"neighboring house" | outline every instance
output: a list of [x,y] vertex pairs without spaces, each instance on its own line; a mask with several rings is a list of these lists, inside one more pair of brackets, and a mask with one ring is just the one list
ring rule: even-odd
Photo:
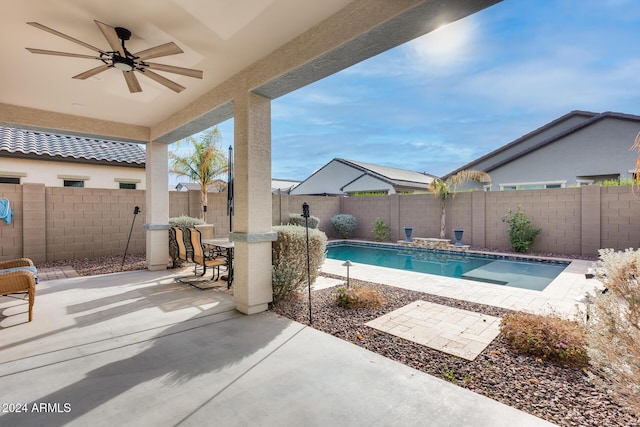
[[[226,181],[221,180],[217,179],[212,184],[207,186],[207,193],[226,192],[227,185]],[[186,182],[180,182],[174,187],[178,191],[186,191],[195,190],[200,191],[202,186],[198,183]]]
[[301,181],[281,179],[272,179],[271,188],[273,194],[290,194],[291,190],[297,186]]
[[28,130],[5,127],[0,127],[0,184],[42,183],[49,187],[79,187],[121,189],[145,189],[145,150],[140,144],[93,139],[73,136],[45,133]]
[[612,112],[598,113],[583,111],[573,111],[448,174],[445,178],[461,170],[468,169],[482,170],[490,174],[492,181],[491,191],[525,189],[558,188],[589,185],[608,180],[630,179],[634,177],[636,156],[629,151],[640,129],[640,116]]
[[[274,179],[272,179],[271,188],[273,194],[288,194],[291,189],[301,181]],[[195,190],[200,191],[201,187],[199,183],[181,182],[174,187],[178,191],[184,191]],[[208,187],[208,193],[221,192],[226,192],[227,182],[223,180],[215,180],[213,185]]]
[[368,192],[384,194],[426,192],[427,186],[435,177],[428,174],[384,166],[349,160],[335,158],[314,173],[308,178],[291,190],[290,195],[347,195],[362,192]]

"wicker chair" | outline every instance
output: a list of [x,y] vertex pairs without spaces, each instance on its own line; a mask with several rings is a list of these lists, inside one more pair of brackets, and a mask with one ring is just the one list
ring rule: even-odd
[[33,263],[30,259],[24,258],[6,261],[0,261],[0,295],[5,296],[9,294],[27,292],[29,299],[29,314],[28,319],[30,323],[33,318],[33,307],[35,299],[35,295],[36,281],[35,276],[31,271],[19,270],[4,272],[1,270],[12,269],[22,267],[34,267]]

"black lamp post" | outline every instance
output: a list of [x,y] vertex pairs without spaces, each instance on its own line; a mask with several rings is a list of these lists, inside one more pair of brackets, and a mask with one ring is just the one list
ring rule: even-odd
[[312,313],[311,292],[310,269],[310,263],[309,240],[308,219],[310,215],[309,206],[305,201],[302,206],[303,210],[302,216],[305,218],[306,237],[307,257],[307,269],[308,283],[309,305],[309,323],[312,324]]
[[128,238],[127,244],[126,245],[124,254],[121,266],[121,271],[123,270],[127,252],[131,237],[135,221],[136,215],[140,212],[140,208],[137,206],[134,207],[133,215],[134,215],[133,219],[132,224]]

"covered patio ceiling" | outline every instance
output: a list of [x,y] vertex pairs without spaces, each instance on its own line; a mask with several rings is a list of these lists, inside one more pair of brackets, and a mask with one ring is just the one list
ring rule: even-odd
[[[170,143],[233,116],[233,96],[227,88],[242,83],[249,91],[273,99],[428,32],[444,24],[461,18],[491,5],[500,0],[354,0],[240,0],[58,0],[54,1],[22,0],[4,8],[0,19],[1,79],[0,102],[0,124],[28,128],[141,142],[156,141]],[[124,27],[133,32],[126,48],[133,53],[174,41],[185,53],[152,59],[156,63],[203,70],[203,79],[156,71],[187,89],[177,93],[138,73],[142,92],[130,93],[120,70],[109,69],[84,80],[72,79],[78,74],[102,64],[99,60],[93,59],[34,54],[25,47],[88,55],[96,54],[86,47],[27,24],[36,22],[103,50],[112,50],[94,20],[116,27]]]

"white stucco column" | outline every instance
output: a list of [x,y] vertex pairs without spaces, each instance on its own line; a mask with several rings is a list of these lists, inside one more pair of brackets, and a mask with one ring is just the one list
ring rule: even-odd
[[234,213],[233,232],[229,236],[234,243],[234,279],[233,284],[236,309],[245,314],[252,314],[267,310],[268,303],[272,301],[271,252],[271,243],[277,236],[271,229],[272,221],[271,176],[271,128],[270,99],[250,93],[244,93],[234,99]]
[[163,143],[151,142],[146,147],[146,204],[144,208],[146,237],[146,253],[147,269],[152,270],[159,270],[166,269],[169,259],[168,234],[169,202],[168,179],[168,145]]

